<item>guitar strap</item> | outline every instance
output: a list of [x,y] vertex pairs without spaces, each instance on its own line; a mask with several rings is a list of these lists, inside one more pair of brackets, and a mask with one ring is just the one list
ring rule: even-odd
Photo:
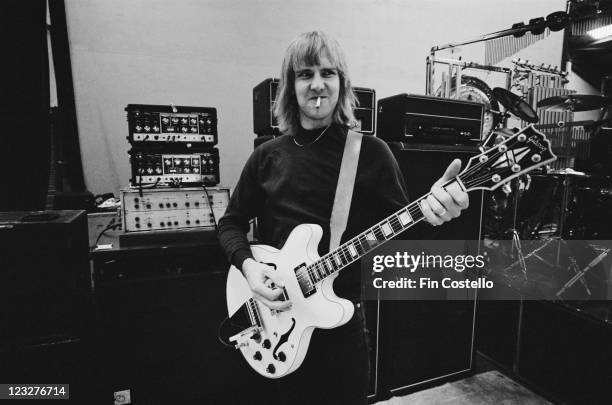
[[331,232],[329,249],[332,250],[338,247],[340,243],[341,237],[346,228],[356,175],[362,139],[363,134],[349,130],[346,139],[334,201],[330,221],[330,228]]

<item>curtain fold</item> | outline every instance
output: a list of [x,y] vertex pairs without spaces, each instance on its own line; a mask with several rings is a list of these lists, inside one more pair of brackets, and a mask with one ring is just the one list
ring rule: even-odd
[[2,61],[0,121],[0,143],[2,189],[0,193],[0,211],[25,210],[38,210],[44,208],[48,185],[50,156],[49,102],[49,72],[46,25],[46,0],[2,0],[0,4],[0,25],[4,31],[1,37]]

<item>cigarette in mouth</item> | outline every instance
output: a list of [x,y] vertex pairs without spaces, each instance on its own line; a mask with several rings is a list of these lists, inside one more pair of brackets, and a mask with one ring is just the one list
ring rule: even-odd
[[321,97],[318,97],[317,99],[316,106],[314,107],[318,108],[320,107],[321,99]]

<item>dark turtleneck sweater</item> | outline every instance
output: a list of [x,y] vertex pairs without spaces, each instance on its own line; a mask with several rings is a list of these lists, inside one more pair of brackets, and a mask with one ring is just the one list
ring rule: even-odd
[[[233,265],[240,269],[244,260],[252,256],[246,236],[251,218],[258,217],[259,242],[281,248],[294,227],[303,223],[319,224],[323,229],[323,237],[318,248],[321,256],[328,251],[330,235],[330,218],[348,128],[334,124],[317,140],[323,128],[311,130],[300,129],[294,140],[292,136],[286,135],[267,142],[256,148],[245,165],[231,198],[225,214],[219,221],[219,240]],[[409,203],[403,177],[395,159],[387,145],[377,137],[363,136],[351,206],[346,229],[342,238],[342,243]],[[360,301],[360,266],[353,264],[341,272],[334,285],[338,295],[356,302]]]

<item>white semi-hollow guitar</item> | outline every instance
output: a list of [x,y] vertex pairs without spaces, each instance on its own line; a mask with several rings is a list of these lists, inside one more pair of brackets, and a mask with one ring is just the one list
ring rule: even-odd
[[[229,317],[224,328],[230,330],[225,338],[239,349],[248,363],[260,374],[269,378],[280,378],[296,370],[305,358],[314,328],[330,329],[343,325],[353,316],[354,308],[350,301],[336,296],[333,290],[333,282],[339,271],[372,250],[422,220],[423,215],[419,207],[423,196],[340,246],[322,257],[318,256],[318,245],[322,236],[321,226],[310,224],[302,224],[293,229],[282,249],[261,245],[251,246],[255,260],[275,267],[279,279],[284,285],[284,297],[292,301],[291,309],[283,311],[272,310],[254,298],[247,281],[239,270],[231,266],[227,280],[227,304]],[[515,177],[557,159],[551,150],[549,141],[530,125],[491,149],[471,158],[463,171],[446,185],[456,182],[467,192],[475,190],[493,190]]]

